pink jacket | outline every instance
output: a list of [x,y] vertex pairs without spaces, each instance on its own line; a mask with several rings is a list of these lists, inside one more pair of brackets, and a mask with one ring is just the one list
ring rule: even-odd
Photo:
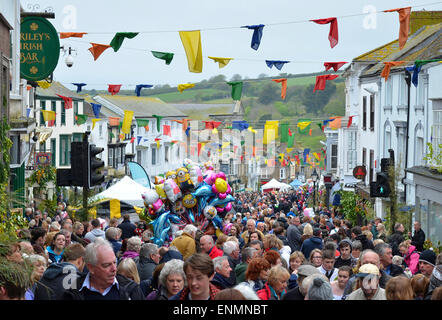
[[412,245],[410,245],[409,249],[408,247],[408,252],[405,257],[404,260],[407,265],[412,273],[414,275],[419,269],[419,265],[418,267],[419,261],[419,254],[416,250],[416,247]]

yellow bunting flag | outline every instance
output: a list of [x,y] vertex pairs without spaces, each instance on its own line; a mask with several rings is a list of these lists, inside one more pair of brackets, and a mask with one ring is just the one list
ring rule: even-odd
[[181,93],[185,90],[191,88],[192,88],[196,85],[192,83],[187,83],[189,84],[179,84],[178,87],[178,91],[182,92]]
[[44,89],[46,89],[50,87],[51,85],[52,84],[44,80],[39,80],[41,81],[37,81],[38,86]]
[[48,121],[54,121],[56,116],[56,115],[55,111],[41,110],[45,122]]
[[254,129],[252,128],[254,127],[249,126],[248,128],[248,132],[249,131],[255,134],[258,132]]
[[320,161],[320,157],[318,153],[317,152],[313,152],[314,157],[319,161]]
[[266,121],[266,123],[264,129],[263,144],[267,144],[273,141],[278,138],[278,130],[279,122],[278,120],[274,120],[272,121]]
[[229,146],[230,144],[230,142],[224,142],[222,145],[222,149],[223,149]]
[[202,54],[201,35],[199,30],[193,31],[178,31],[184,48],[186,53],[188,63],[188,67],[190,72],[198,73],[202,72],[203,63]]
[[301,129],[299,130],[303,130],[312,123],[310,122],[312,121],[301,121],[303,122],[298,122],[297,126],[299,126],[297,127]]
[[289,153],[295,148],[286,148],[286,152]]
[[160,140],[162,139],[156,138],[155,141],[156,141],[157,149],[161,148],[160,147]]
[[92,131],[94,129],[96,122],[103,120],[99,118],[95,118],[93,119],[92,120]]
[[123,133],[128,134],[130,133],[131,126],[134,114],[134,112],[129,110],[124,110],[124,115],[123,124],[121,129]]
[[230,61],[231,60],[233,60],[233,58],[228,58],[214,57],[208,56],[208,58],[213,59],[215,63],[219,63],[219,67],[220,69],[226,66]]

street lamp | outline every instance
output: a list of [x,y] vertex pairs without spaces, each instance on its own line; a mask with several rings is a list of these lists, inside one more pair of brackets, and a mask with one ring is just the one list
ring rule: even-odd
[[314,187],[314,193],[313,206],[314,211],[316,207],[316,183],[318,179],[318,174],[316,170],[316,168],[314,168],[314,170],[312,174],[311,175],[312,181],[313,179]]

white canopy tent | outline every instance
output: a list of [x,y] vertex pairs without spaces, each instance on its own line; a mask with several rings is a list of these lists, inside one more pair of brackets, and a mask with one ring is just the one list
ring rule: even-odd
[[97,200],[101,198],[106,198],[117,199],[139,207],[144,207],[144,202],[141,195],[149,189],[136,182],[129,177],[125,176],[118,182],[99,194],[93,197],[93,200]]
[[279,182],[275,179],[273,179],[261,187],[261,190],[264,191],[268,190],[272,190],[276,189],[277,190],[281,189],[281,186],[282,188],[284,184],[283,184]]

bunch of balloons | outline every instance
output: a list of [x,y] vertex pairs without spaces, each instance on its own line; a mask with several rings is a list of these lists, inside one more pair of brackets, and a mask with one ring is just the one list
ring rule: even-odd
[[226,175],[222,172],[215,172],[211,163],[207,162],[202,165],[196,163],[189,159],[185,159],[182,167],[175,169],[177,170],[167,172],[164,177],[158,176],[154,178],[154,188],[149,190],[142,195],[145,206],[143,213],[144,216],[149,218],[150,222],[153,226],[153,234],[152,240],[158,245],[162,245],[171,240],[171,232],[173,228],[183,229],[187,224],[198,222],[202,231],[208,233],[212,230],[219,231],[222,229],[222,220],[227,212],[232,209],[232,203],[235,199],[232,195],[232,190],[227,181]]

